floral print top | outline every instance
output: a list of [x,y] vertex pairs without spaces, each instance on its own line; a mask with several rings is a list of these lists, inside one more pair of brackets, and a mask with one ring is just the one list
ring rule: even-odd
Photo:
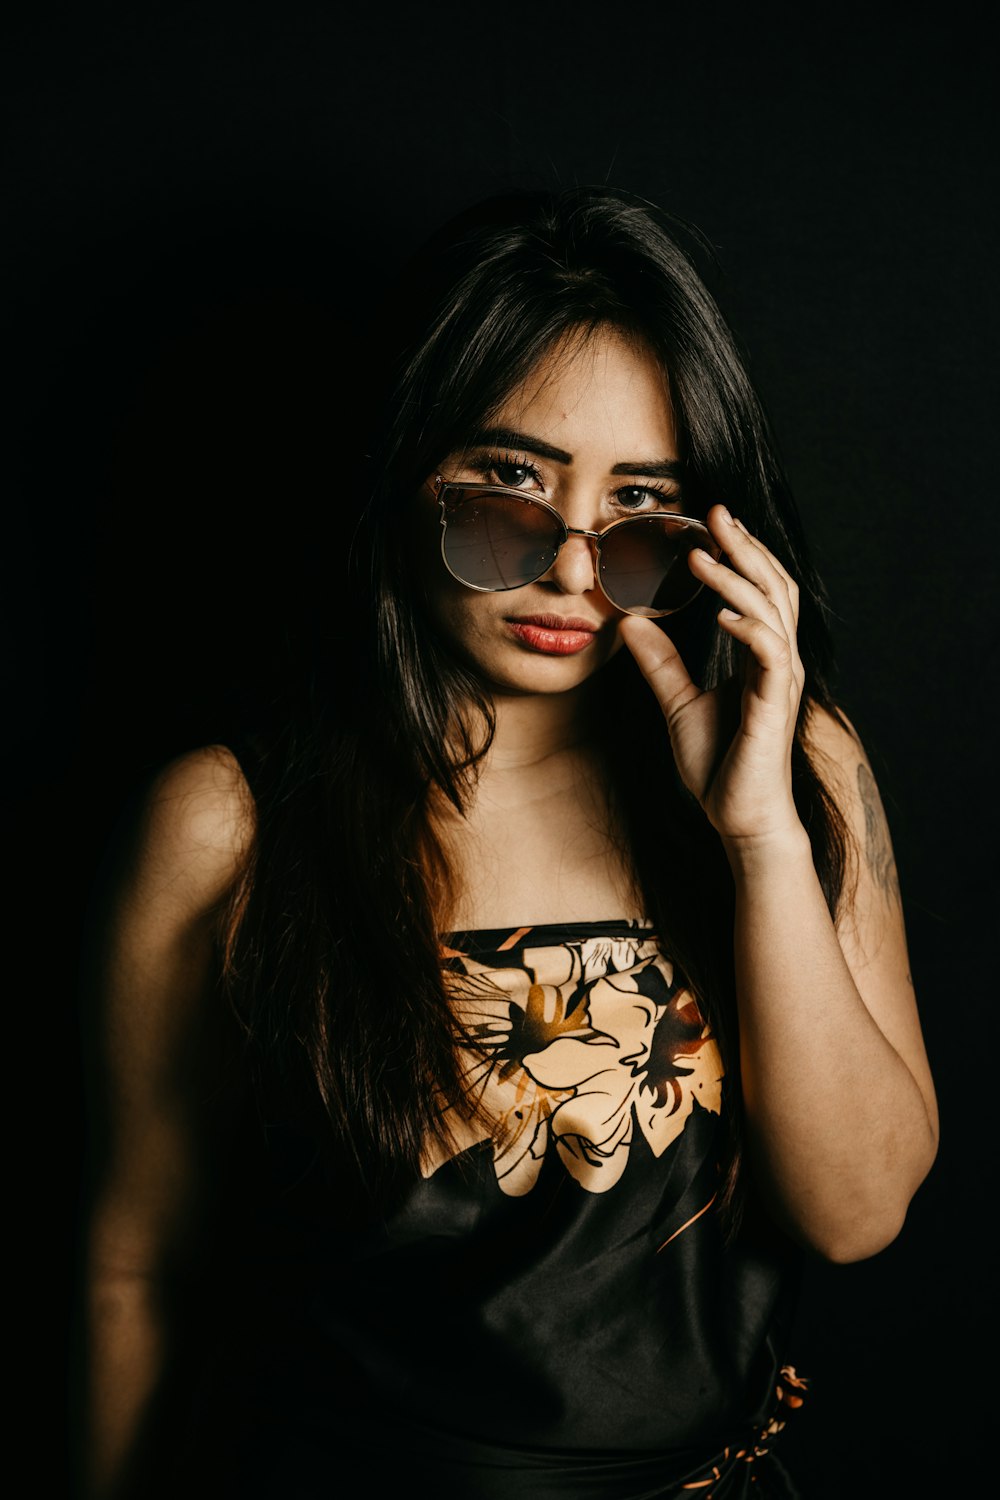
[[[646,926],[608,923],[586,935],[550,927],[526,927],[510,933],[451,936],[444,945],[445,983],[464,1034],[467,1090],[496,1124],[493,1151],[497,1182],[505,1195],[522,1196],[534,1187],[547,1154],[552,1153],[585,1192],[605,1193],[620,1181],[637,1131],[658,1158],[679,1138],[696,1104],[717,1115],[721,1106],[722,1068],[720,1054],[694,999]],[[472,1128],[452,1109],[446,1112],[456,1146],[466,1150],[488,1135],[485,1127]],[[424,1170],[430,1175],[445,1158],[429,1156]]]

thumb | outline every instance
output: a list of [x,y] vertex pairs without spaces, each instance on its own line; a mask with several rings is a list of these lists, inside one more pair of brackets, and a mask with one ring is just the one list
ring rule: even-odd
[[649,619],[631,615],[625,617],[619,624],[620,634],[654,693],[668,721],[677,710],[700,695],[700,690],[692,680],[676,648],[670,638]]

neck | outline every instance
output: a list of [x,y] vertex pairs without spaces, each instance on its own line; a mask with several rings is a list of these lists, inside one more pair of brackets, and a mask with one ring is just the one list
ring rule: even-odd
[[593,694],[591,682],[565,693],[494,697],[496,724],[495,735],[483,766],[485,773],[528,768],[563,752],[581,747],[591,738]]

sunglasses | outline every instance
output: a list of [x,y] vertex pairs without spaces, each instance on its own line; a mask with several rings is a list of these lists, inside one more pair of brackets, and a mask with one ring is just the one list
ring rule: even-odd
[[688,605],[702,587],[686,565],[689,553],[698,546],[717,558],[722,551],[701,521],[667,512],[622,517],[599,532],[569,527],[556,509],[546,501],[500,487],[452,482],[438,475],[432,488],[441,508],[441,552],[446,567],[456,580],[475,591],[492,592],[511,590],[536,581],[549,571],[570,534],[589,538],[595,550],[597,582],[610,603],[625,613],[648,617],[666,616]]

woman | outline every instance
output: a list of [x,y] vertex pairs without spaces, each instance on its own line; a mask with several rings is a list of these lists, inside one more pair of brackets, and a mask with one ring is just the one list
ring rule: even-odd
[[[911,983],[888,831],[864,749],[831,697],[821,598],[763,415],[729,331],[678,242],[650,209],[616,192],[581,190],[492,201],[453,223],[419,256],[370,342],[389,374],[367,484],[335,497],[329,551],[349,554],[350,575],[329,601],[342,622],[300,721],[268,745],[200,749],[165,767],[148,796],[113,891],[97,964],[106,1114],[90,1239],[93,1493],[122,1493],[145,1445],[157,1473],[218,1495],[404,1494],[428,1480],[449,1497],[795,1493],[772,1442],[805,1389],[783,1344],[800,1255],[850,1262],[892,1241],[936,1151],[936,1106]],[[184,1440],[167,1398],[171,1371],[200,1370],[194,1434]]]

